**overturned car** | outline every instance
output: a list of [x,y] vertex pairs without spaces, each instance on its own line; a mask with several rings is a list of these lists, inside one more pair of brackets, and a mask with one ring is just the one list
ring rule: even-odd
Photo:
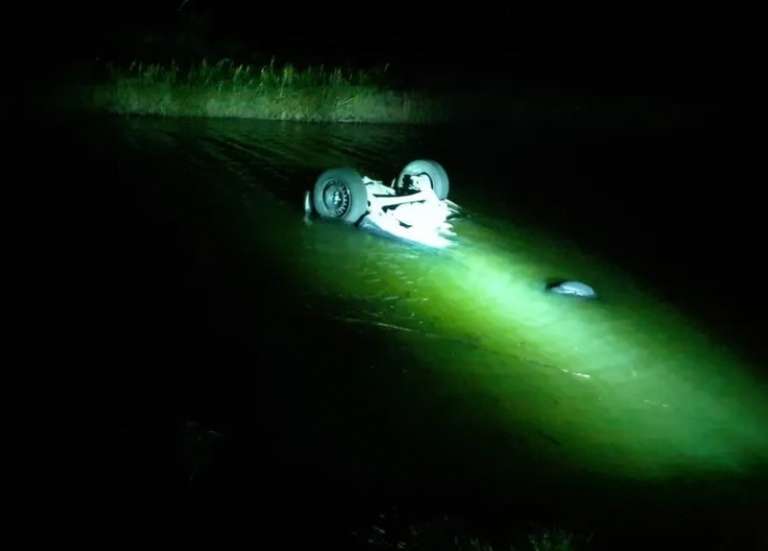
[[416,243],[438,248],[449,246],[453,243],[450,238],[456,236],[451,221],[460,214],[459,206],[447,199],[449,190],[449,179],[443,167],[436,161],[421,159],[408,163],[390,185],[364,176],[353,168],[337,168],[326,170],[316,180],[313,191],[305,194],[305,211],[307,215],[314,214],[323,219],[336,220],[368,230]]

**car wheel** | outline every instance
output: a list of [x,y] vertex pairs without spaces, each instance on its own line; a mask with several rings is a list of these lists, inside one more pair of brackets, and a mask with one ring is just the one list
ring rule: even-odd
[[313,207],[321,218],[337,219],[350,224],[356,223],[368,210],[367,194],[361,176],[356,170],[349,168],[337,168],[324,171],[316,181],[313,192]]
[[408,177],[426,174],[432,183],[432,187],[439,199],[446,199],[449,191],[449,180],[445,169],[435,161],[422,159],[410,162],[403,169],[400,174],[397,181],[397,189],[400,190],[408,189]]

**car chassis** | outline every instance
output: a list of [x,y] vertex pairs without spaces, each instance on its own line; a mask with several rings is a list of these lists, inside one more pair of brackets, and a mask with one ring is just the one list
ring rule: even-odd
[[362,176],[352,168],[329,169],[318,177],[313,192],[305,193],[305,211],[308,216],[314,213],[325,219],[337,220],[376,233],[436,248],[444,248],[455,243],[449,239],[456,236],[451,221],[459,215],[461,210],[457,204],[447,199],[449,184],[447,174],[438,162],[427,160],[417,160],[408,164],[396,179],[388,186],[381,181]]

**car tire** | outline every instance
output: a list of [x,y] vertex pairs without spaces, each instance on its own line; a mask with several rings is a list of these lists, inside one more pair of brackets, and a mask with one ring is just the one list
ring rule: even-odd
[[367,193],[361,176],[356,170],[349,168],[338,168],[325,171],[317,178],[312,195],[314,211],[322,218],[339,220],[349,224],[353,224],[359,221],[368,209]]
[[432,183],[432,187],[438,198],[442,200],[447,198],[449,190],[449,180],[445,170],[438,162],[430,160],[421,159],[410,162],[404,167],[399,176],[397,182],[397,189],[400,190],[407,188],[406,177],[426,174]]

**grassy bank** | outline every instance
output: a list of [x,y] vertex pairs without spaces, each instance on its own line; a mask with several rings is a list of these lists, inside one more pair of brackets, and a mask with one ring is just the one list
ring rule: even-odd
[[540,528],[527,530],[519,529],[513,533],[507,533],[493,537],[486,531],[473,528],[464,520],[458,517],[444,515],[412,524],[398,525],[396,518],[383,513],[378,515],[376,522],[362,529],[354,530],[351,535],[357,544],[355,548],[373,551],[432,551],[436,550],[447,551],[585,551],[591,549],[592,535],[580,536],[565,530]]
[[313,122],[424,123],[487,121],[522,122],[526,121],[618,127],[659,127],[675,124],[676,113],[641,96],[599,96],[589,93],[555,89],[527,88],[512,81],[501,81],[453,75],[456,85],[428,85],[429,78],[418,87],[398,84],[409,79],[395,74],[386,66],[375,69],[347,69],[312,66],[297,68],[290,64],[278,65],[273,62],[261,65],[236,64],[227,59],[213,63],[206,60],[184,67],[174,64],[145,64],[137,62],[124,66],[110,64],[99,70],[89,70],[97,77],[82,79],[68,93],[60,92],[55,103],[62,105],[61,97],[68,95],[73,99],[68,103],[86,109],[117,114],[196,117],[225,117]]
[[298,69],[291,65],[276,66],[274,62],[263,66],[237,65],[226,59],[215,63],[203,62],[184,69],[173,63],[167,65],[134,63],[127,67],[108,66],[106,79],[92,87],[90,104],[97,109],[120,114],[140,114],[170,116],[228,117],[319,122],[428,122],[440,117],[438,104],[424,94],[396,89],[386,85],[388,67],[372,70],[345,70],[320,66]]

